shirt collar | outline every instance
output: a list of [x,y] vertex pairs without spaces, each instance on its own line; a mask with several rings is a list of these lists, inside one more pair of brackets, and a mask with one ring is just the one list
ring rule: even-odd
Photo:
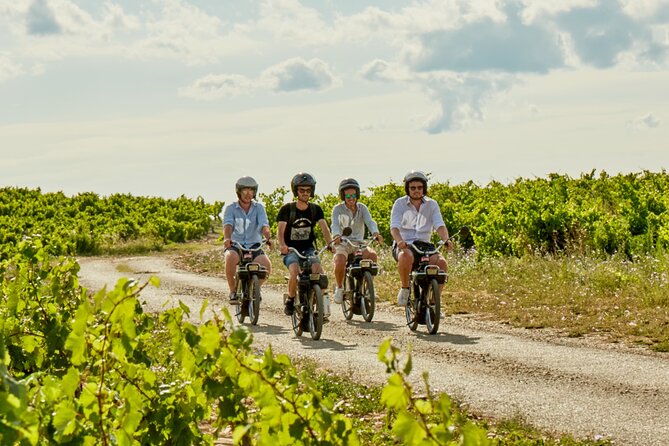
[[[405,202],[407,205],[411,205],[411,203],[409,195],[405,195]],[[423,196],[422,198],[421,196],[421,202],[424,203],[427,201],[428,197]]]

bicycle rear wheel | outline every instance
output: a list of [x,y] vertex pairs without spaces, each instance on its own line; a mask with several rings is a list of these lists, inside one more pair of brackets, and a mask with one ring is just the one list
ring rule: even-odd
[[361,314],[366,322],[371,322],[373,318],[375,309],[375,292],[372,274],[368,271],[365,272],[361,279],[360,286],[360,300]]
[[430,334],[436,334],[438,330],[440,321],[440,294],[439,285],[436,279],[432,279],[429,284],[427,284],[424,290],[425,304],[425,321],[427,329]]
[[312,339],[319,340],[322,333],[324,318],[324,308],[323,295],[320,287],[318,284],[314,284],[309,292],[308,302],[308,306],[309,328]]
[[258,321],[259,317],[259,310],[261,298],[259,279],[257,275],[253,274],[250,281],[248,285],[248,313],[251,325],[256,325]]

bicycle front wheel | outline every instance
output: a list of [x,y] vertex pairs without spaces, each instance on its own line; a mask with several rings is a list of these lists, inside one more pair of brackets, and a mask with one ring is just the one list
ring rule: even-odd
[[366,322],[371,322],[373,318],[375,309],[375,292],[372,274],[368,271],[365,272],[361,279],[360,286],[360,302],[361,314]]
[[351,320],[353,316],[354,294],[356,287],[355,280],[353,277],[347,276],[344,282],[344,287],[342,305],[342,311],[344,315],[346,320]]
[[410,287],[411,292],[406,304],[405,308],[405,312],[407,323],[411,331],[415,331],[419,323],[420,296],[420,292],[418,287],[411,284]]
[[238,288],[237,304],[235,306],[236,317],[240,324],[243,323],[248,313],[246,306],[248,302],[248,283],[246,279],[240,279],[240,284]]
[[292,324],[293,330],[297,337],[301,337],[303,333],[303,325],[302,321],[305,316],[303,312],[302,298],[303,298],[300,294],[295,300],[294,304],[295,306],[294,311],[291,317]]
[[260,286],[259,279],[257,275],[253,274],[249,283],[248,288],[248,301],[248,313],[251,325],[256,325],[258,321],[259,317],[259,313],[261,297]]
[[324,306],[322,290],[318,284],[313,284],[309,294],[308,303],[309,328],[312,339],[316,340],[320,339],[322,331],[324,319]]
[[427,284],[424,290],[425,304],[425,321],[429,334],[436,334],[438,330],[440,321],[440,292],[439,285],[436,279],[432,279],[429,284]]

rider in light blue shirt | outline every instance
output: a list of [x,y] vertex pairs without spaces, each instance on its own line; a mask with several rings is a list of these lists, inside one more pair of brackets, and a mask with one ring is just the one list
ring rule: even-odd
[[[258,189],[258,184],[252,177],[246,176],[239,179],[235,185],[238,201],[226,206],[223,217],[226,277],[230,291],[230,304],[237,304],[236,287],[236,269],[242,254],[240,249],[233,242],[240,244],[244,248],[254,249],[259,247],[264,237],[267,241],[267,245],[271,248],[271,235],[269,221],[263,205],[254,200]],[[263,266],[267,271],[268,278],[271,270],[271,262],[263,250],[253,251],[253,260]]]

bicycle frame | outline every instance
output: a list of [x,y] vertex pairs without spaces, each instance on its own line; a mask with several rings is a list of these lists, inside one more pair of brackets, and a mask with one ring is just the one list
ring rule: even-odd
[[426,325],[430,334],[435,334],[438,330],[441,312],[440,297],[440,289],[443,284],[447,282],[447,274],[436,265],[430,265],[429,260],[430,256],[439,253],[440,248],[447,242],[443,241],[436,246],[434,250],[424,251],[415,246],[412,242],[408,244],[421,256],[417,267],[412,269],[410,276],[410,296],[405,308],[407,324],[412,331],[416,330],[418,324],[422,324]]
[[260,251],[267,241],[263,240],[258,248],[246,248],[234,241],[233,245],[240,250],[240,260],[236,268],[237,290],[238,302],[236,305],[236,316],[239,322],[242,324],[248,315],[252,325],[256,325],[259,317],[259,308],[261,297],[259,281],[266,278],[268,272],[263,265],[253,261],[253,253]]
[[351,320],[354,314],[362,315],[366,322],[371,322],[375,309],[375,295],[373,279],[378,273],[378,265],[370,259],[363,259],[363,252],[371,243],[373,239],[365,240],[361,242],[353,242],[345,237],[341,237],[342,242],[346,243],[355,248],[355,251],[347,257],[344,287],[344,298],[342,304],[342,311],[347,320]]
[[294,248],[290,247],[288,249],[296,254],[299,260],[298,289],[295,305],[295,311],[292,317],[293,329],[297,336],[301,336],[304,330],[309,330],[313,339],[316,340],[320,339],[321,334],[324,321],[324,303],[322,290],[328,288],[328,280],[327,275],[319,273],[312,273],[311,270],[314,263],[314,258],[318,258],[328,246],[326,246],[313,256],[304,256]]

